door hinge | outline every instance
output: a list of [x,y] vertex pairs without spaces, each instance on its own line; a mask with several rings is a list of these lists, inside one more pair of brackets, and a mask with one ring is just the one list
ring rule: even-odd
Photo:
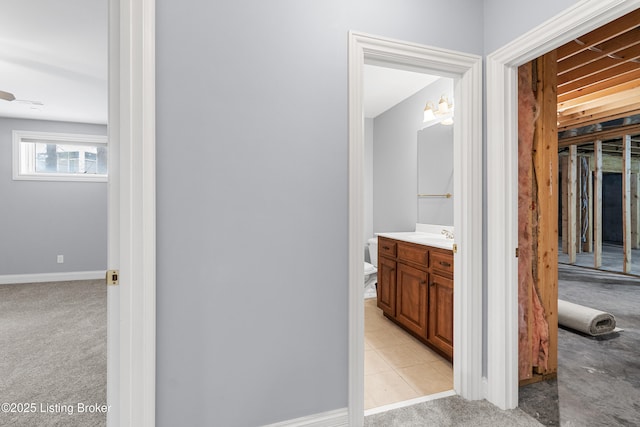
[[457,248],[458,250],[457,244],[454,243],[452,249],[453,249],[453,253],[456,254],[457,252]]
[[519,256],[519,248],[515,248],[515,257],[518,258]]
[[119,270],[108,270],[106,274],[106,277],[107,285],[111,286],[115,286],[119,285]]

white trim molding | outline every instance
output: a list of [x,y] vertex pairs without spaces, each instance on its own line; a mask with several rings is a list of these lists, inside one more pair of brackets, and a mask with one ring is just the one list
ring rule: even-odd
[[156,280],[155,271],[156,236],[155,169],[155,0],[119,0],[119,64],[117,80],[118,87],[117,136],[119,143],[119,231],[118,252],[120,275],[119,298],[119,389],[109,396],[117,400],[117,419],[109,419],[108,424],[123,427],[151,427],[155,425]]
[[454,221],[458,251],[455,256],[454,331],[454,391],[467,399],[482,399],[482,157],[482,57],[359,33],[349,32],[349,279],[349,425],[362,425],[364,414],[364,350],[363,265],[364,253],[362,249],[364,212],[363,190],[364,146],[363,92],[363,67],[365,63],[395,68],[409,69],[453,78],[455,82],[456,118],[454,125]]
[[290,420],[268,425],[264,427],[345,427],[349,426],[348,411],[347,407],[340,409]]
[[88,280],[96,280],[105,279],[106,275],[106,270],[98,270],[96,271],[64,272],[29,274],[0,275],[0,284],[17,284],[32,283],[55,282],[65,281]]
[[518,313],[517,260],[514,253],[518,243],[517,222],[518,169],[517,156],[517,67],[546,53],[577,37],[640,7],[640,0],[583,0],[529,32],[489,55],[487,59],[487,237],[488,244],[487,251],[488,300],[487,315],[488,340],[487,345],[487,399],[502,409],[516,408],[518,401]]

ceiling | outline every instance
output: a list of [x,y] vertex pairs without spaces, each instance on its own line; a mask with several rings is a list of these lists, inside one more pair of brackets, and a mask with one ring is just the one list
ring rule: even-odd
[[[15,0],[2,3],[2,24],[0,28],[0,90],[13,93],[18,101],[11,102],[0,100],[0,117],[10,117],[107,124],[108,79],[107,30],[108,0]],[[35,101],[43,105],[20,101]]]
[[640,8],[606,25],[592,31],[558,48],[558,129],[564,130],[607,121],[640,113]]
[[365,64],[363,74],[363,96],[364,112],[365,118],[374,118],[439,79],[438,76],[384,67]]

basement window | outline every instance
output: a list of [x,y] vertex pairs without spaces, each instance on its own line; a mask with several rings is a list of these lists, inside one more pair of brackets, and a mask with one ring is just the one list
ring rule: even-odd
[[107,182],[107,137],[99,135],[65,134],[44,132],[13,131],[13,180],[75,181]]

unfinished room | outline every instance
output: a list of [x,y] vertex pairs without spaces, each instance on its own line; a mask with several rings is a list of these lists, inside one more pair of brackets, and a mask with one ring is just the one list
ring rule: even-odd
[[558,425],[570,422],[580,425],[636,425],[640,417],[637,401],[640,397],[640,366],[636,359],[640,342],[640,319],[637,315],[640,297],[640,10],[636,10],[569,42],[518,69],[518,197],[519,357],[520,407],[546,425]]

